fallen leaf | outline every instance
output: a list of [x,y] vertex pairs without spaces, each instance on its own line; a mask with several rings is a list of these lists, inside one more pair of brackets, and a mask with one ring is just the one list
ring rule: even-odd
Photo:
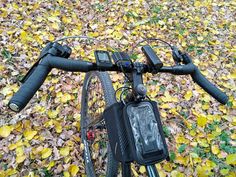
[[68,168],[70,169],[68,169],[70,173],[72,176],[76,176],[76,175],[79,171],[79,167],[77,165],[73,164]]
[[205,126],[207,123],[207,118],[204,116],[199,115],[201,116],[197,117],[197,125],[201,127],[205,127]]
[[62,156],[66,156],[69,155],[70,151],[70,149],[67,145],[67,147],[61,148],[59,151]]
[[229,154],[226,158],[226,163],[230,165],[236,165],[236,154]]
[[20,155],[22,156],[17,156],[16,159],[16,163],[19,163],[17,164],[21,163],[26,159],[26,155]]
[[5,138],[8,137],[13,129],[13,127],[11,126],[5,125],[1,127],[0,128],[0,136]]
[[27,130],[23,132],[24,137],[28,140],[31,140],[37,133],[37,131],[29,130]]
[[44,159],[49,157],[49,155],[50,157],[52,153],[52,149],[50,148],[44,148],[41,152],[41,157]]

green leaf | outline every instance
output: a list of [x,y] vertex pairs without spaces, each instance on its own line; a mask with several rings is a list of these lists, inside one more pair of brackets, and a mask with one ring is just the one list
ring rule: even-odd
[[170,131],[167,126],[163,126],[164,135],[167,137],[169,137],[171,133],[170,132]]
[[225,141],[227,144],[230,140],[230,139],[229,135],[225,132],[223,132],[220,136],[220,140],[223,141]]
[[180,153],[183,153],[185,150],[187,146],[186,144],[182,144],[178,149],[179,154]]
[[52,177],[52,173],[45,168],[41,171],[44,173],[44,177]]
[[235,153],[236,153],[236,147],[234,147],[230,145],[224,144],[220,144],[220,149],[221,149],[230,154]]
[[161,11],[162,7],[163,6],[155,6],[152,10],[153,13],[157,13],[157,14]]
[[159,17],[155,16],[154,16],[150,18],[149,23],[154,24],[158,23],[160,19]]
[[189,52],[194,51],[196,47],[194,45],[190,45],[189,47],[188,45],[187,51]]
[[194,147],[193,152],[195,153],[200,157],[202,157],[200,158],[206,157],[206,153],[205,153],[204,149],[201,148],[197,146],[198,147]]
[[4,48],[3,49],[1,52],[1,56],[2,55],[4,59],[10,60],[12,57],[11,53]]
[[181,111],[180,113],[186,120],[189,115],[188,112]]
[[165,86],[161,85],[160,87],[160,91],[163,92],[165,92],[166,88]]
[[226,105],[228,106],[226,107],[232,108],[233,104],[232,101],[228,101]]
[[172,151],[170,151],[170,160],[173,162],[175,160],[176,156],[174,152]]
[[202,55],[203,54],[203,50],[198,49],[197,51],[197,55]]
[[138,18],[138,14],[134,12],[129,11],[129,12],[126,13],[126,15],[127,17]]
[[131,54],[130,58],[135,61],[138,59],[138,55],[136,54]]

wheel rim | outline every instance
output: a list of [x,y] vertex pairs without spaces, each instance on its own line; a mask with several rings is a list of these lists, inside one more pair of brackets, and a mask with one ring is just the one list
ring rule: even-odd
[[83,142],[85,146],[85,158],[87,166],[87,170],[92,171],[90,172],[97,176],[102,176],[106,175],[107,163],[107,150],[108,152],[107,146],[108,138],[104,122],[102,118],[102,114],[104,110],[106,104],[102,84],[98,76],[91,74],[85,86],[86,88],[84,103],[85,108],[83,118],[82,124]]

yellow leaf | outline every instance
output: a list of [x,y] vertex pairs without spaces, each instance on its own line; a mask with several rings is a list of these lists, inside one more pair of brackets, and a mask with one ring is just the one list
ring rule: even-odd
[[21,40],[24,40],[22,41],[26,40],[28,35],[27,35],[26,31],[22,31],[20,35]]
[[53,34],[49,34],[49,40],[52,41],[55,39],[54,35]]
[[56,30],[59,30],[60,28],[58,23],[56,22],[55,22],[51,24],[51,27]]
[[187,139],[182,135],[178,135],[175,139],[177,143],[185,143],[185,144],[189,143],[189,140]]
[[236,133],[235,133],[231,135],[231,138],[235,140],[236,138]]
[[184,177],[186,176],[182,173],[177,171],[178,170],[173,170],[171,173],[171,177]]
[[189,101],[192,96],[192,91],[187,91],[187,92],[184,96],[187,101]]
[[59,151],[62,156],[66,156],[69,155],[70,149],[68,146],[67,147],[61,148],[60,151]]
[[175,160],[176,162],[185,166],[187,166],[189,161],[189,158],[187,156],[185,157],[178,155]]
[[68,169],[70,173],[72,176],[76,176],[77,172],[78,174],[79,168],[77,165],[73,164],[68,168],[70,169]]
[[54,121],[55,128],[57,133],[61,133],[62,132],[62,128],[61,124],[57,121]]
[[171,108],[170,107],[170,105],[168,104],[162,104],[161,103],[160,108],[165,109]]
[[5,67],[4,65],[0,65],[0,71],[2,71],[6,68]]
[[52,161],[48,164],[47,169],[48,170],[49,170],[55,165],[55,161]]
[[45,127],[47,128],[51,126],[52,126],[54,121],[52,120],[48,120],[50,121],[46,121],[44,124]]
[[235,165],[236,165],[236,154],[229,154],[226,158],[226,163],[230,165],[230,164]]
[[60,22],[60,19],[59,18],[54,16],[51,16],[47,18],[50,22]]
[[212,145],[211,148],[212,153],[214,154],[218,154],[220,151],[217,145]]
[[197,37],[198,40],[201,41],[204,39],[202,36]]
[[8,146],[9,150],[13,150],[20,146],[21,146],[25,143],[22,142],[22,140],[19,140],[17,143],[13,144],[11,144]]
[[77,121],[72,124],[72,125],[78,128],[77,129],[79,132],[80,130],[80,121]]
[[168,172],[171,172],[172,171],[172,167],[171,163],[166,163],[163,165],[163,169]]
[[186,45],[187,45],[185,41],[183,41],[181,45],[184,47],[186,47]]
[[52,149],[50,148],[44,148],[41,152],[41,157],[44,159],[49,157],[49,155],[50,157],[52,153]]
[[49,118],[56,118],[59,112],[58,110],[49,110],[47,114],[48,114]]
[[206,139],[202,138],[200,138],[197,140],[200,146],[205,147],[209,147],[209,145]]
[[198,165],[196,169],[197,171],[198,176],[201,177],[206,177],[212,175],[211,169],[213,168],[211,168],[206,166],[202,166]]
[[163,102],[178,102],[178,99],[177,98],[170,95],[169,92],[166,91],[164,94],[164,97],[161,98]]
[[31,140],[37,133],[37,131],[27,130],[23,132],[24,137],[28,140]]
[[63,173],[64,177],[70,177],[70,173],[68,171],[64,171]]
[[197,117],[197,125],[201,127],[205,127],[205,126],[207,123],[207,118],[204,116],[199,115],[201,116]]
[[227,113],[227,111],[225,107],[226,106],[221,105],[220,107],[219,105],[219,110],[223,112],[223,113]]
[[94,145],[94,149],[97,150],[99,150],[99,143],[95,143]]
[[62,22],[67,24],[70,23],[71,23],[72,19],[69,17],[63,16],[62,18]]
[[207,167],[211,168],[212,169],[217,166],[216,165],[213,161],[207,159],[205,163]]
[[209,105],[208,103],[204,103],[206,104],[202,105],[202,109],[204,110],[208,110],[210,106]]
[[[7,176],[11,176],[19,171],[16,170],[11,168],[9,169],[7,169],[4,174],[6,174],[3,176],[9,177]],[[0,174],[1,174],[1,173],[0,172]]]
[[162,25],[165,25],[165,22],[161,20],[160,21],[159,19],[158,24]]
[[212,60],[215,61],[219,60],[218,59],[218,57],[216,55],[212,54],[210,55]]
[[70,98],[72,98],[70,94],[67,93],[65,94],[61,97],[61,101],[62,103],[66,103],[68,101],[72,99]]
[[24,152],[23,146],[19,146],[21,147],[17,147],[16,150],[16,154],[17,156],[21,156],[25,153]]
[[226,175],[229,173],[229,169],[222,169],[221,168],[220,173],[225,176]]
[[26,158],[26,156],[24,155],[20,155],[22,156],[17,156],[16,159],[16,163],[22,163]]
[[131,170],[134,176],[136,177],[140,176],[139,175],[136,171],[134,166],[132,164],[131,169]]
[[145,166],[140,166],[139,172],[143,174],[144,173],[146,172]]
[[5,125],[1,127],[0,128],[0,136],[5,138],[8,137],[13,129],[13,128],[14,127]]
[[106,32],[106,34],[110,34],[113,33],[114,30],[112,29],[108,29],[104,32]]
[[85,147],[85,146],[82,142],[80,145],[80,150],[83,151]]
[[66,164],[70,162],[68,161],[71,161],[72,157],[70,156],[66,156],[64,159],[64,161]]
[[190,130],[190,133],[188,133],[192,136],[195,136],[196,135],[196,131],[194,130]]
[[195,7],[200,7],[201,6],[201,2],[199,1],[195,1],[194,4]]

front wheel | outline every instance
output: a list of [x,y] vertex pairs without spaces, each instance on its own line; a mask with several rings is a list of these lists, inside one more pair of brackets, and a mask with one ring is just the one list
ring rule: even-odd
[[87,73],[84,80],[82,92],[81,109],[81,131],[82,141],[84,145],[84,159],[86,174],[90,177],[101,176],[112,177],[117,176],[118,166],[118,162],[114,158],[112,154],[108,139],[108,137],[104,119],[103,120],[102,114],[105,108],[115,103],[116,101],[115,96],[115,92],[110,78],[107,72],[92,71]]

